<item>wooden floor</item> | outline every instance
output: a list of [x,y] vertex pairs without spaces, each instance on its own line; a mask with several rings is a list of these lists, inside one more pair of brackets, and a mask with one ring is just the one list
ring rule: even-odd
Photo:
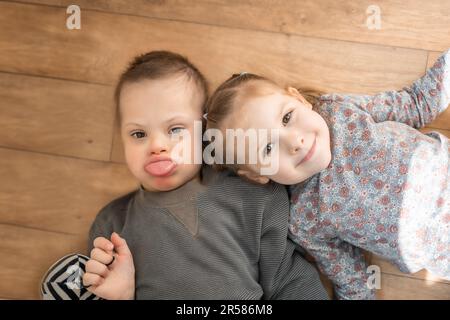
[[[366,10],[374,1],[294,0],[170,1],[80,0],[75,1],[81,8],[81,30],[66,29],[67,7],[74,1],[55,0],[0,1],[0,299],[38,299],[38,283],[44,272],[58,257],[73,252],[85,253],[88,228],[99,209],[109,201],[137,187],[137,183],[126,168],[116,127],[112,93],[116,79],[130,59],[137,54],[156,49],[168,49],[187,55],[205,74],[210,81],[212,89],[231,74],[242,70],[263,74],[285,85],[307,85],[330,92],[373,93],[390,89],[399,89],[420,77],[442,52],[450,47],[450,0],[406,0],[376,1],[381,10],[381,30],[368,30]],[[379,299],[450,299],[450,283],[432,277],[424,272],[411,275],[402,274],[388,263],[369,255],[370,262],[379,265],[383,273]],[[437,130],[450,137],[450,108],[425,130]]]

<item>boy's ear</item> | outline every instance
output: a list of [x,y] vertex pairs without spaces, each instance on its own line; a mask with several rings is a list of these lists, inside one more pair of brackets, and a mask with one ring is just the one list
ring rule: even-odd
[[238,169],[237,172],[238,175],[243,177],[251,181],[261,184],[267,184],[270,180],[269,178],[262,176],[256,174],[250,171],[242,169]]
[[312,109],[312,107],[311,103],[306,100],[303,96],[304,95],[301,95],[297,89],[292,87],[288,87],[286,90],[289,94],[295,97],[300,101],[307,107],[311,109]]

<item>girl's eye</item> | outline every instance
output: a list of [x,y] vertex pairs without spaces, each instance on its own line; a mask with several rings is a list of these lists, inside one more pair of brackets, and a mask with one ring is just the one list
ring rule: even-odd
[[283,125],[287,125],[289,122],[291,118],[292,112],[291,110],[290,112],[289,112],[285,115],[284,116],[282,121],[283,123]]
[[145,137],[145,132],[137,131],[139,132],[134,132],[130,135],[137,138],[138,139]]
[[180,127],[176,127],[172,128],[169,130],[171,134],[176,134],[181,132],[184,128]]
[[270,155],[271,152],[273,147],[272,143],[271,143],[267,144],[267,145],[265,149],[265,155],[268,155],[266,156]]

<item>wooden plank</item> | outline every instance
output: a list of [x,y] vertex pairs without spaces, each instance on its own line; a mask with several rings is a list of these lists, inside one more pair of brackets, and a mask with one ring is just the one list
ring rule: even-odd
[[412,278],[430,281],[437,282],[445,283],[450,285],[450,281],[440,278],[439,278],[424,270],[412,274],[402,273],[397,267],[385,260],[378,256],[373,255],[371,262],[372,265],[376,265],[380,267],[382,273],[384,273],[399,276]]
[[0,73],[0,118],[0,146],[18,149],[42,152],[98,160],[109,160],[112,142],[112,128],[115,110],[112,101],[113,89],[106,86],[13,74]]
[[0,224],[0,261],[2,261],[0,269],[0,296],[4,296],[10,299],[40,299],[39,291],[39,287],[41,280],[45,273],[52,264],[65,255],[73,253],[79,253],[86,254],[87,248],[87,235],[72,235],[49,232],[14,226]]
[[387,274],[383,273],[381,279],[381,289],[377,291],[377,299],[398,300],[400,299],[405,300],[450,300],[450,285],[443,283],[430,281]]
[[305,85],[332,92],[373,93],[389,89],[400,88],[421,76],[427,62],[427,52],[420,50],[405,49],[321,39],[203,25],[104,13],[85,10],[81,30],[66,30],[65,25],[65,8],[2,2],[0,8],[3,18],[0,22],[0,30],[10,30],[0,34],[0,45],[2,52],[0,59],[0,70],[48,76],[106,84],[113,84],[130,59],[139,53],[159,49],[177,51],[189,57],[203,71],[214,87],[234,72],[245,70],[265,75],[285,85]]
[[[444,50],[450,46],[450,34],[447,29],[450,24],[450,2],[445,0],[431,0],[426,2],[419,0],[394,0],[374,2],[370,0],[355,1],[313,0],[304,0],[300,3],[295,0],[285,0],[281,1],[267,0],[254,1],[250,0],[215,1],[203,0],[196,0],[194,4],[191,0],[167,0],[163,2],[157,1],[135,0],[131,2],[124,0],[79,0],[75,2],[80,6],[83,13],[88,9],[181,21],[187,21],[213,25],[300,35],[304,36],[351,41],[430,50]],[[366,13],[370,5],[377,5],[380,9],[381,29],[370,30],[367,25],[367,18],[374,13]],[[65,7],[73,3],[69,0],[22,0],[28,2],[50,4]]]
[[121,138],[120,128],[119,127],[118,120],[116,119],[113,132],[113,143],[111,157],[111,161],[121,163],[126,163],[123,144]]
[[0,148],[0,175],[2,179],[0,186],[0,223],[24,226],[52,231],[65,232],[71,234],[87,235],[90,225],[100,209],[112,200],[137,188],[138,184],[125,165],[97,161],[76,159]]

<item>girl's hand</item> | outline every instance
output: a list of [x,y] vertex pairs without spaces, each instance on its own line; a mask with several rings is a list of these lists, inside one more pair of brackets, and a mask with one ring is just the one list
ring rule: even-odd
[[135,272],[132,255],[124,239],[114,232],[111,236],[111,241],[103,237],[99,237],[94,240],[94,248],[91,252],[90,260],[86,263],[86,272],[83,276],[83,282],[84,286],[88,287],[87,290],[102,298],[110,300],[123,300],[134,299],[135,287]]

